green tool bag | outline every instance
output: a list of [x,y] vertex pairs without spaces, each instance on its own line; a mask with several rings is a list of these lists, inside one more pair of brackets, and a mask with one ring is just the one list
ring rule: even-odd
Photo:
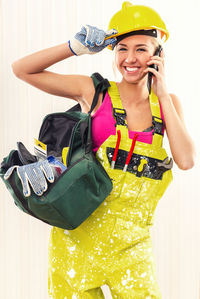
[[[23,165],[28,160],[30,164],[31,159],[27,159],[23,153],[18,150],[12,150],[9,155],[1,162],[0,175],[14,199],[15,204],[23,211],[30,215],[39,219],[53,226],[71,230],[77,227],[102,203],[112,190],[112,183],[107,173],[101,164],[95,157],[92,151],[91,128],[91,113],[96,105],[98,100],[99,93],[104,90],[109,86],[109,82],[101,77],[97,72],[93,76],[93,81],[97,80],[96,85],[96,90],[92,106],[88,114],[73,110],[81,109],[77,105],[73,108],[64,113],[54,113],[49,115],[45,118],[40,131],[39,140],[46,144],[49,150],[48,154],[54,154],[58,157],[61,156],[62,148],[69,146],[69,150],[67,156],[67,168],[57,179],[54,184],[49,184],[47,191],[41,196],[37,196],[33,191],[30,197],[24,197],[21,182],[15,170],[8,180],[4,180],[4,175],[9,168],[14,165]],[[53,131],[53,137],[50,135]],[[36,162],[34,158],[32,162]]]

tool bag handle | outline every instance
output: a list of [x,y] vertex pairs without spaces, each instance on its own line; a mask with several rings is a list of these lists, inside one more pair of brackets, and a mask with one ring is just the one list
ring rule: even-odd
[[95,89],[95,93],[90,110],[88,113],[89,118],[86,123],[86,121],[81,121],[80,126],[80,130],[82,142],[82,144],[86,144],[86,146],[88,149],[89,151],[92,146],[91,133],[89,134],[88,135],[87,141],[85,141],[84,137],[88,128],[88,132],[91,132],[91,114],[94,109],[96,106],[99,98],[99,94],[106,91],[110,85],[109,81],[101,76],[100,74],[96,72],[97,73],[93,73],[91,77],[93,80],[94,85]]
[[101,76],[100,74],[96,72],[97,73],[93,73],[91,77],[93,80],[93,81],[95,88],[95,93],[91,107],[89,112],[88,112],[90,115],[96,106],[98,101],[99,95],[100,93],[105,91],[106,90],[107,90],[110,85],[109,81]]
[[[91,114],[98,102],[99,96],[100,93],[106,91],[110,85],[109,81],[101,76],[100,74],[96,72],[97,73],[93,73],[91,77],[92,77],[95,88],[95,93],[91,107],[89,112],[88,113],[89,117],[88,118],[88,124],[85,126],[86,123],[84,121],[81,125],[80,128],[86,130],[86,129],[88,130],[87,135],[86,149],[86,153],[92,150],[92,146],[91,131]],[[85,131],[84,130],[84,135],[80,134],[83,136],[85,135]],[[84,143],[84,140],[83,141]]]
[[67,165],[71,164],[72,155],[76,150],[76,149],[80,147],[80,141],[81,139],[82,148],[84,152],[84,153],[88,153],[93,150],[92,149],[91,127],[91,114],[94,109],[96,106],[99,98],[99,94],[103,91],[107,90],[107,89],[110,85],[107,79],[105,79],[98,73],[94,73],[92,76],[95,88],[95,93],[91,107],[87,115],[83,113],[81,118],[78,122],[74,127],[72,133],[70,142],[69,146],[69,150],[67,158]]
[[[91,114],[95,107],[96,107],[98,100],[99,94],[102,92],[106,92],[107,89],[110,85],[109,81],[101,76],[98,72],[91,74],[91,76],[95,89],[95,94],[93,98],[93,100],[89,113]],[[81,111],[81,107],[80,104],[77,104],[71,108],[65,112],[77,111]]]

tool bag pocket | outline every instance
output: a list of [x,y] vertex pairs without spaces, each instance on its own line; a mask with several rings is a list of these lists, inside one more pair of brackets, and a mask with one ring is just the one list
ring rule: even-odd
[[[48,189],[42,196],[38,196],[32,192],[31,197],[24,197],[21,182],[15,169],[8,181],[3,178],[6,171],[2,168],[0,170],[0,175],[9,191],[14,199],[15,204],[24,212],[49,224],[55,226],[65,229],[73,229],[80,225],[102,202],[112,189],[112,184],[106,172],[99,162],[91,155],[86,155],[73,164],[59,177],[55,183],[49,185]],[[6,159],[13,159],[13,155],[17,155],[16,151],[12,151]]]

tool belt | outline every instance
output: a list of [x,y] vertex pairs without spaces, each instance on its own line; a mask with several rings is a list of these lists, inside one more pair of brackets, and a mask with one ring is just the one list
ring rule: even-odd
[[[133,173],[138,177],[142,177],[140,176],[146,177],[157,180],[161,180],[164,172],[172,168],[173,164],[173,161],[171,157],[169,161],[168,158],[161,160],[133,153],[132,155],[126,171]],[[123,170],[129,153],[128,152],[121,149],[119,149],[118,152],[114,168]],[[110,164],[111,165],[115,149],[113,148],[107,147],[107,157]]]

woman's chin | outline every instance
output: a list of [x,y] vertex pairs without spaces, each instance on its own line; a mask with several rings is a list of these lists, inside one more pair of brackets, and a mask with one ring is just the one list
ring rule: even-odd
[[146,75],[145,73],[144,75],[140,76],[133,76],[127,75],[129,76],[124,75],[123,78],[127,83],[136,84],[137,84],[142,81],[143,81]]

